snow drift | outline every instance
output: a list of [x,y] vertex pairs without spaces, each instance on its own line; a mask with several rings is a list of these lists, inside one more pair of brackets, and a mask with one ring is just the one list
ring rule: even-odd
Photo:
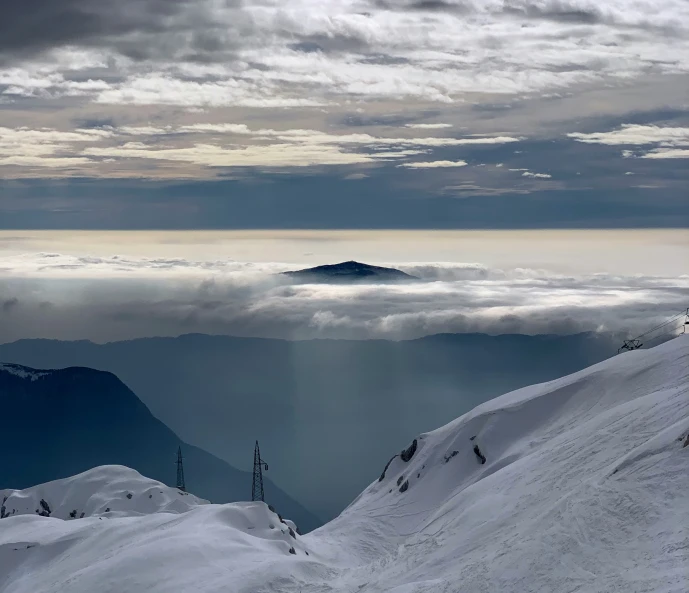
[[[262,503],[207,504],[191,499],[187,509],[160,507],[146,512],[139,506],[104,515],[100,498],[92,516],[66,520],[34,514],[8,517],[0,522],[0,592],[7,593],[76,592],[159,593],[173,591],[260,593],[265,592],[453,593],[487,591],[686,592],[689,588],[689,447],[682,446],[689,432],[689,337],[683,336],[654,349],[627,353],[564,378],[512,392],[482,405],[445,426],[404,445],[385,470],[338,518],[305,537],[294,534]],[[124,489],[144,498],[148,485],[116,487],[107,495],[121,503]]]

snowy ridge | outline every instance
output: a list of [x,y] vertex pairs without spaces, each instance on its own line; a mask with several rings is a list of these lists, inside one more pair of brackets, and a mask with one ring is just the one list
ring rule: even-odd
[[[0,593],[47,593],[52,591],[122,593],[188,591],[203,593],[477,593],[499,591],[550,593],[563,591],[685,593],[689,587],[689,445],[689,336],[683,336],[650,350],[629,352],[559,380],[514,391],[481,406],[439,429],[422,435],[390,461],[384,475],[377,479],[334,521],[303,537],[295,533],[262,503],[191,504],[186,512],[126,510],[101,514],[105,497],[126,504],[117,485],[93,507],[94,516],[65,521],[35,515],[8,517],[0,523]],[[482,464],[473,446],[487,459]]]
[[[524,388],[489,401],[440,429],[419,436],[417,451],[407,464],[398,456],[391,462],[382,481],[376,481],[335,520],[316,532],[313,537],[346,538],[356,558],[369,558],[361,585],[377,584],[370,590],[389,590],[378,583],[424,583],[430,575],[445,576],[427,590],[441,590],[461,581],[461,591],[501,590],[550,591],[568,590],[575,583],[589,591],[689,591],[689,458],[689,447],[681,447],[689,431],[689,336],[683,336],[654,349],[627,353],[556,381]],[[488,461],[482,465],[472,448],[476,442]]]
[[[0,524],[0,592],[26,592],[82,591],[86,592],[165,591],[227,590],[228,570],[239,579],[257,583],[263,577],[263,567],[309,553],[292,522],[283,520],[264,503],[250,502],[215,505],[142,476],[133,470],[120,466],[102,466],[67,479],[52,482],[21,491],[7,490],[0,492],[9,513]],[[50,516],[34,512],[50,507]],[[199,571],[203,572],[203,581],[199,588]],[[69,514],[76,509],[84,509],[84,513]]]
[[67,479],[58,480],[23,490],[0,490],[0,500],[3,508],[2,515],[7,517],[15,515],[37,514],[65,520],[103,515],[127,517],[161,512],[174,513],[186,512],[199,505],[208,504],[205,500],[169,487],[159,482],[142,476],[134,470],[123,466],[100,466]]
[[44,376],[50,374],[50,371],[37,371],[34,369],[17,364],[11,363],[0,363],[0,372],[6,372],[12,375],[14,375],[23,379],[30,379],[31,381],[35,381]]

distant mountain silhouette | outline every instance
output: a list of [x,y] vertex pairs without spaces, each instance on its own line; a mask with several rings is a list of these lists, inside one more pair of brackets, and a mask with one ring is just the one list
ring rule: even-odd
[[324,520],[335,515],[380,474],[380,468],[399,445],[458,416],[490,398],[520,387],[549,380],[574,372],[613,355],[620,344],[606,334],[548,335],[443,334],[407,341],[363,340],[313,340],[297,341],[191,334],[173,338],[146,338],[98,345],[88,341],[26,340],[0,345],[0,359],[40,368],[83,366],[112,371],[132,388],[153,413],[184,439],[196,444],[234,465],[248,468],[254,440],[259,438],[262,452],[269,464],[268,476]]
[[302,282],[343,283],[365,281],[385,282],[420,281],[418,277],[407,274],[397,269],[375,266],[354,261],[347,261],[343,263],[323,265],[302,270],[283,272],[282,274]]
[[[113,374],[88,368],[71,367],[62,370],[40,371],[18,365],[0,364],[0,433],[4,445],[0,467],[0,488],[20,489],[73,475],[101,465],[126,465],[149,477],[174,486],[176,475],[175,463],[177,447],[181,444],[184,456],[186,484],[191,493],[216,503],[250,500],[251,474],[239,470],[199,448],[183,443],[177,435],[153,416],[136,395]],[[320,526],[320,521],[271,482],[265,478],[266,500],[287,518],[291,518],[305,531]],[[251,459],[253,442],[249,440],[246,444],[246,458]]]

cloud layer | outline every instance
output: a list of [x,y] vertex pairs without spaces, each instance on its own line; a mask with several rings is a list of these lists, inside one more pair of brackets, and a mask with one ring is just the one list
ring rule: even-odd
[[[370,164],[403,159],[424,153],[436,148],[493,145],[519,142],[519,138],[510,136],[460,137],[417,136],[408,134],[401,136],[376,136],[365,133],[348,133],[334,134],[311,129],[250,129],[246,124],[230,123],[197,123],[177,127],[129,126],[61,131],[49,128],[32,129],[0,127],[0,166],[17,166],[20,178],[22,167],[26,167],[31,177],[31,168],[64,169],[68,175],[117,175],[129,170],[131,174],[146,175],[133,161],[166,161],[208,168],[258,167],[267,168]],[[432,167],[463,166],[467,162],[461,161],[448,165],[449,160],[434,164],[425,162],[410,166],[419,168]],[[185,169],[180,168],[177,177],[185,177]]]
[[296,339],[324,337],[406,339],[442,332],[528,333],[573,333],[581,331],[616,331],[636,333],[684,307],[689,293],[689,277],[621,276],[606,274],[568,276],[537,269],[494,269],[478,264],[428,263],[401,263],[397,267],[427,281],[416,285],[295,285],[277,273],[297,266],[277,263],[250,263],[159,258],[71,256],[47,253],[6,258],[0,264],[0,272],[5,279],[0,294],[1,342],[26,337],[87,338],[102,341],[152,335],[173,335],[196,332]]
[[[588,0],[400,0],[124,0],[111,4],[89,0],[31,0],[23,5],[0,1],[0,226],[26,228],[44,225],[56,228],[151,225],[175,228],[192,225],[275,227],[271,212],[287,227],[336,226],[357,206],[329,206],[336,196],[360,204],[352,225],[365,224],[372,212],[414,211],[414,200],[429,198],[428,216],[378,216],[384,225],[411,226],[422,218],[428,226],[505,226],[505,221],[485,220],[484,211],[502,212],[513,206],[500,196],[522,199],[530,216],[526,226],[672,225],[687,218],[680,199],[687,173],[674,165],[688,156],[686,87],[689,83],[689,6],[685,0],[616,0],[602,4]],[[229,181],[228,195],[242,195],[243,203],[229,208],[206,187],[188,182]],[[182,184],[169,193],[174,204],[130,197],[160,190],[174,180]],[[625,194],[619,210],[627,220],[615,224],[607,200]],[[104,182],[87,200],[82,191],[87,178]],[[240,215],[260,202],[266,217]],[[289,195],[293,205],[286,216],[280,212],[282,195]],[[138,181],[121,191],[113,180]],[[496,198],[496,206],[483,206],[477,199]],[[32,183],[43,179],[49,191]],[[311,213],[325,213],[315,223]]]

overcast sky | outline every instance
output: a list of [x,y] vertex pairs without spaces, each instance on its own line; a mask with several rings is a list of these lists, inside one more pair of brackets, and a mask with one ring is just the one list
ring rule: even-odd
[[[686,0],[363,0],[31,0],[0,2],[0,232],[0,341],[30,336],[105,339],[196,331],[287,337],[412,337],[440,331],[537,332],[635,328],[686,306],[689,200],[689,4]],[[349,259],[396,265],[429,281],[415,287],[293,287],[275,278],[274,271]],[[497,229],[506,235],[475,235],[333,232],[338,229]],[[152,234],[149,230],[266,229],[264,235]],[[147,231],[140,234],[60,234],[56,229]],[[622,234],[567,234],[566,229],[621,229]],[[643,228],[681,229],[667,234],[639,234]],[[542,234],[518,234],[520,229],[555,229]],[[48,234],[32,235],[27,229],[46,229]]]
[[689,4],[684,0],[505,0],[279,0],[121,0],[115,3],[83,0],[0,1],[0,228],[525,228],[684,227],[689,221]]

